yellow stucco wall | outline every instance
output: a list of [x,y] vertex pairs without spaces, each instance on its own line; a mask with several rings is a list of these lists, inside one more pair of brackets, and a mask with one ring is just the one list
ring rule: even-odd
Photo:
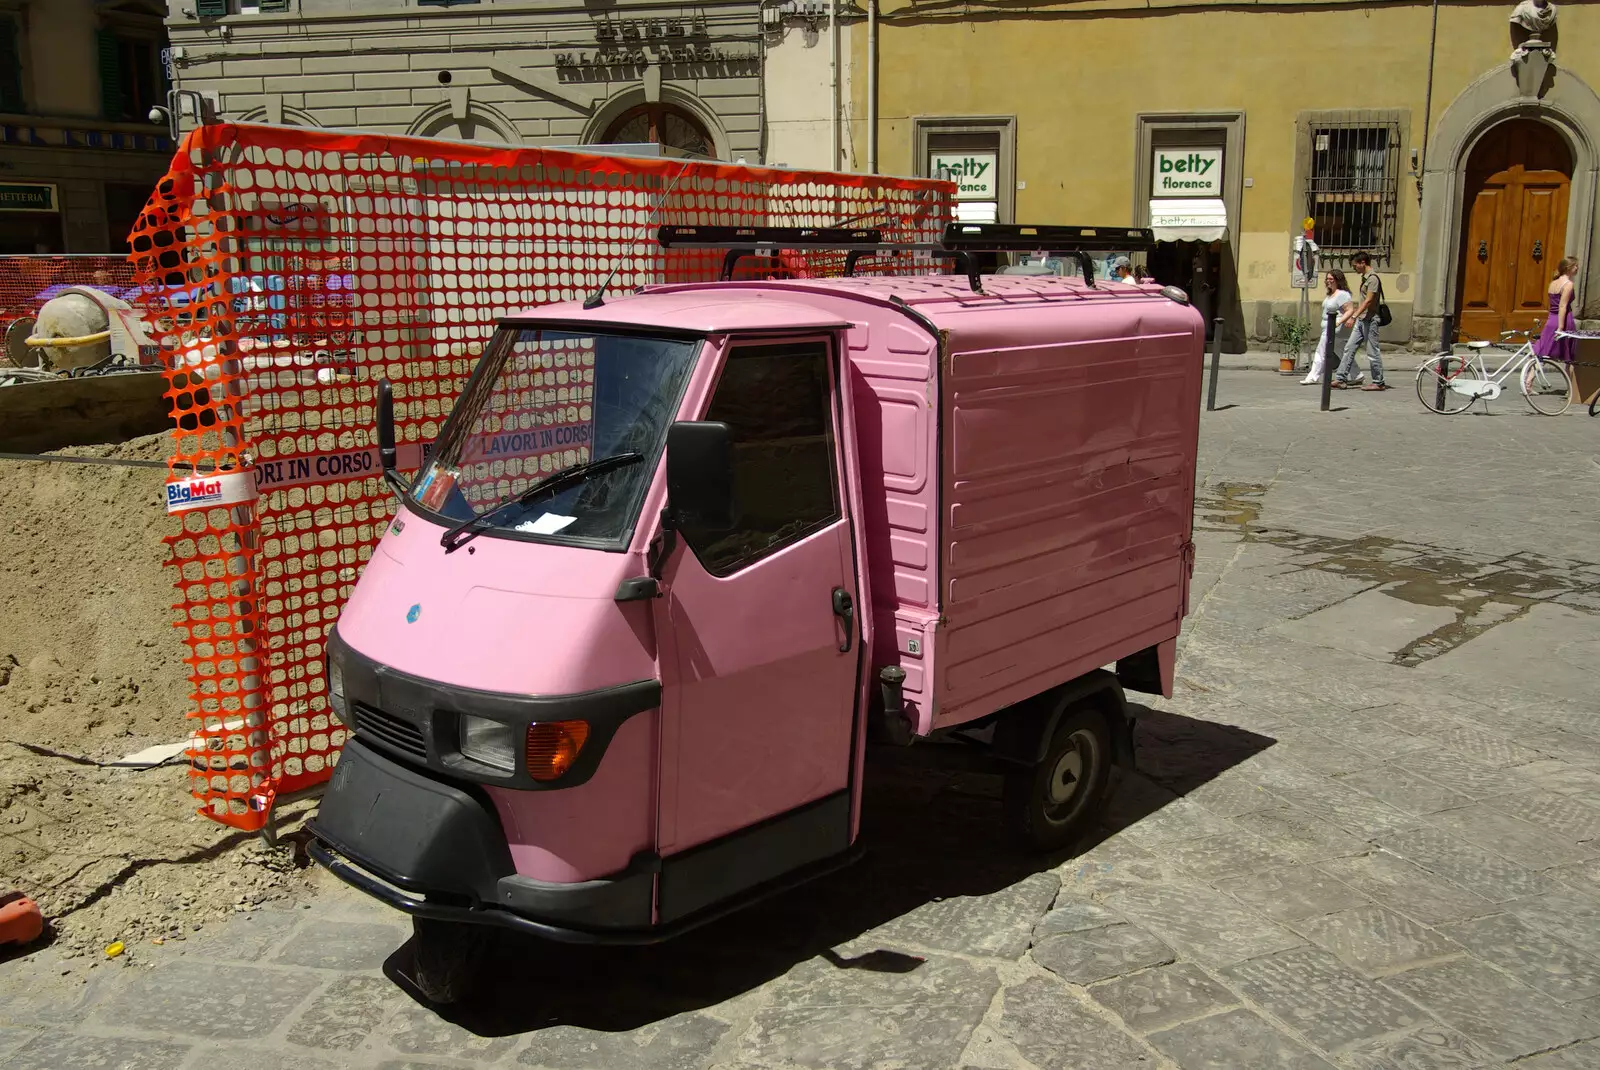
[[[1254,182],[1242,192],[1241,218],[1230,226],[1237,246],[1241,301],[1289,301],[1288,242],[1304,202],[1295,180],[1296,120],[1304,110],[1401,109],[1410,112],[1410,143],[1402,147],[1396,255],[1387,266],[1391,299],[1403,300],[1417,266],[1418,188],[1408,175],[1411,148],[1422,148],[1432,10],[1427,2],[1395,7],[1336,1],[1294,10],[1241,10],[1195,4],[1169,11],[1123,2],[1041,5],[1032,14],[975,3],[960,8],[890,1],[883,4],[879,45],[880,171],[913,173],[913,118],[970,115],[1016,116],[1016,126],[1017,221],[1116,225],[1133,223],[1136,117],[1139,113],[1241,111],[1245,114],[1243,176]],[[1508,4],[1441,4],[1433,92],[1433,125],[1460,91],[1509,56]],[[1560,6],[1558,64],[1600,85],[1600,5]],[[854,114],[865,123],[864,79],[857,79]],[[852,34],[858,64],[867,62],[865,33]]]

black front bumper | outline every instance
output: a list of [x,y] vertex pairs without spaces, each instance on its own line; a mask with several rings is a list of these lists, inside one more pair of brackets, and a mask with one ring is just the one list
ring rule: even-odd
[[502,827],[489,800],[473,785],[451,782],[400,764],[353,738],[347,743],[310,830],[317,842],[309,848],[314,859],[348,883],[408,913],[426,917],[506,926],[565,941],[594,942],[614,940],[651,925],[656,870],[654,855],[640,855],[624,871],[603,879],[567,884],[538,881],[516,874]]

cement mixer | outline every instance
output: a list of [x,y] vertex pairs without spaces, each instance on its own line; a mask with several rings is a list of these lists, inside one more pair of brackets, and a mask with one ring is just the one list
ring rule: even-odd
[[127,302],[91,287],[71,287],[44,304],[22,344],[27,354],[21,361],[13,354],[13,362],[21,366],[35,366],[44,371],[73,374],[120,365],[131,370],[142,364],[140,348],[155,345],[146,333],[138,312]]

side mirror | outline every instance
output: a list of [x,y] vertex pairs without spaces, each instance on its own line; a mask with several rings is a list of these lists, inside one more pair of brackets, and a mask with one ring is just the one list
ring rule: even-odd
[[722,533],[734,527],[734,471],[731,431],[726,423],[681,421],[670,425],[667,438],[667,465],[668,509],[674,526],[688,537],[691,532]]
[[397,454],[395,431],[393,393],[390,381],[386,378],[379,380],[376,417],[379,458],[384,480],[402,497],[409,492],[409,484],[396,472]]

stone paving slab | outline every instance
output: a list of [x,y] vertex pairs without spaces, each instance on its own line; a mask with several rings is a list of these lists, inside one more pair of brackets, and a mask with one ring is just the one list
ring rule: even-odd
[[1305,941],[1288,930],[1241,906],[1223,893],[1202,885],[1162,884],[1127,889],[1110,895],[1106,902],[1203,964],[1222,966],[1297,946]]
[[1554,890],[1555,883],[1543,875],[1471,844],[1435,827],[1421,826],[1377,839],[1378,845],[1440,879],[1475,894],[1492,903],[1501,903]]
[[1511,914],[1498,914],[1442,927],[1441,931],[1465,947],[1493,962],[1497,967],[1526,984],[1563,1003],[1569,1003],[1600,995],[1600,961],[1579,951],[1568,943],[1538,931]]
[[[1355,771],[1339,778],[1341,783],[1366,793],[1390,807],[1409,815],[1427,815],[1469,804],[1471,800],[1465,795],[1429,780],[1391,762],[1373,768]],[[1413,749],[1395,752],[1402,754],[1416,753]]]
[[68,1067],[115,1067],[119,1070],[169,1070],[183,1062],[190,1050],[187,1045],[162,1040],[98,1036],[87,1033],[70,1034],[50,1031],[40,1035],[9,1054],[6,1060],[7,1070],[61,1070]]
[[1319,868],[1295,865],[1219,881],[1216,886],[1243,904],[1276,921],[1285,922],[1328,914],[1367,904],[1369,900],[1356,889]]
[[1093,902],[1085,901],[1070,901],[1051,910],[1038,920],[1034,928],[1032,938],[1035,945],[1051,936],[1073,933],[1122,923],[1127,920],[1118,913]]
[[1273,840],[1248,831],[1239,831],[1167,844],[1152,850],[1157,856],[1170,861],[1179,868],[1203,880],[1214,881],[1232,876],[1252,873],[1268,867],[1286,865],[1295,861],[1293,854],[1274,845]]
[[321,977],[292,970],[273,970],[180,959],[163,969],[143,972],[102,1004],[89,1022],[111,1027],[150,1029],[202,1039],[214,1036],[220,1023],[226,1023],[227,1036],[244,1039],[266,1036],[276,1030],[302,1001],[321,984]]
[[1077,985],[1086,985],[1109,978],[1118,977],[1143,968],[1163,965],[1174,961],[1174,951],[1149,932],[1132,925],[1114,925],[1064,935],[1048,937],[1033,948],[1032,957],[1034,961],[1062,979]]
[[1000,984],[996,969],[953,958],[932,958],[907,973],[883,973],[864,970],[838,970],[815,959],[802,964],[772,985],[769,1004],[755,1014],[749,1030],[738,1047],[738,1060],[744,1065],[861,1068],[897,1061],[905,1065],[950,1065],[962,1049],[971,1032],[985,1014]]
[[1510,816],[1491,803],[1482,803],[1431,816],[1429,823],[1483,849],[1532,870],[1539,870],[1596,857],[1593,850],[1522,819]]
[[728,1029],[728,1024],[701,1012],[676,1016],[635,1030],[612,1033],[562,1026],[543,1030],[531,1037],[517,1059],[519,1065],[547,1070],[695,1070],[706,1065],[706,1052],[714,1050]]
[[1382,1042],[1347,1054],[1343,1060],[1352,1070],[1488,1070],[1503,1065],[1492,1054],[1455,1031],[1431,1024],[1405,1036]]
[[1226,979],[1248,998],[1281,1020],[1324,1051],[1337,1052],[1416,1027],[1424,1022],[1424,1017],[1412,1004],[1380,984],[1372,983],[1321,949],[1302,947],[1242,963],[1222,971]]
[[1137,1034],[1158,1031],[1235,1006],[1240,1002],[1239,997],[1208,974],[1189,963],[1175,963],[1091,986],[1089,992],[1095,1000],[1119,1016]]
[[1069,987],[1052,979],[1035,977],[1006,989],[996,1030],[1030,1064],[1055,1070],[1099,1070],[1106,1067],[1137,1067],[1155,1062],[1148,1049],[1122,1029],[1092,1012]]
[[367,970],[378,968],[389,954],[410,935],[401,926],[392,924],[317,921],[304,924],[270,960],[276,964],[326,969],[344,969]]
[[1600,1035],[1600,1022],[1565,1007],[1481,961],[1464,959],[1424,967],[1390,977],[1386,983],[1440,1019],[1502,1059],[1514,1059]]
[[1567,941],[1593,957],[1600,957],[1600,895],[1574,889],[1562,889],[1510,902],[1503,908],[1521,920],[1551,936]]
[[982,897],[960,896],[930,902],[875,931],[876,939],[905,942],[925,948],[1010,959],[1015,959],[1027,950],[1035,924],[1054,901],[1060,889],[1060,879],[1052,873],[1037,873],[1002,891]]
[[1150,1042],[1185,1070],[1237,1070],[1241,1067],[1273,1067],[1285,1070],[1333,1070],[1332,1064],[1307,1049],[1251,1011],[1239,1009],[1204,1018],[1150,1035]]
[[1341,881],[1386,907],[1428,925],[1470,917],[1492,911],[1495,906],[1481,896],[1450,884],[1389,852],[1379,850],[1360,856],[1338,859],[1323,863],[1317,869]]

